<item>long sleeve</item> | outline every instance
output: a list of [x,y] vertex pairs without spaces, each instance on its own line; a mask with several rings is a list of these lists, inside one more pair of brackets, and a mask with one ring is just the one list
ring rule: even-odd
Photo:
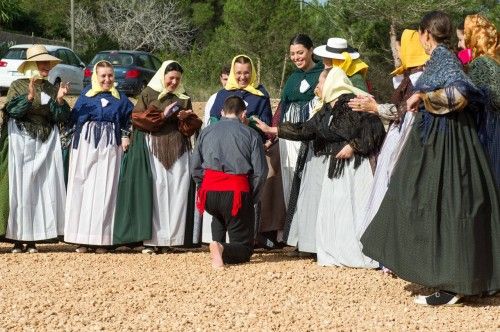
[[461,111],[468,105],[468,101],[464,95],[459,91],[459,89],[453,86],[442,89],[425,93],[422,94],[422,99],[424,103],[426,111],[435,114],[443,115],[455,111]]
[[51,98],[49,102],[50,111],[51,111],[52,120],[55,122],[67,122],[70,118],[71,114],[71,110],[68,103],[64,100],[63,104],[61,106],[55,99]]
[[398,111],[396,105],[392,104],[378,104],[377,109],[377,111],[379,115],[382,119],[391,121],[392,120],[396,120],[398,117]]
[[262,141],[258,138],[256,136],[252,143],[252,149],[251,160],[253,169],[253,173],[249,176],[252,187],[253,195],[254,202],[258,202],[268,174],[268,168]]
[[166,119],[163,115],[163,110],[158,109],[156,106],[149,104],[149,97],[146,91],[143,91],[136,104],[132,113],[132,122],[133,126],[141,130],[149,132],[156,132],[160,130],[165,122]]
[[23,118],[32,107],[32,102],[28,101],[27,96],[27,94],[24,95],[20,95],[10,98],[8,97],[9,101],[6,106],[5,109],[8,115],[13,118],[18,119]]
[[278,126],[278,137],[289,140],[298,141],[307,141],[312,140],[317,136],[314,132],[310,130],[310,127],[305,125],[305,123],[297,123],[285,122]]
[[372,114],[363,114],[359,122],[359,125],[356,136],[349,140],[349,145],[359,154],[363,156],[368,157],[378,153],[383,143],[385,136],[385,131],[384,127],[382,123],[378,117]]
[[201,152],[201,148],[203,137],[203,133],[199,138],[191,156],[191,171],[192,177],[195,182],[197,186],[200,186],[203,179],[204,171],[203,166],[202,168],[203,161],[203,157]]

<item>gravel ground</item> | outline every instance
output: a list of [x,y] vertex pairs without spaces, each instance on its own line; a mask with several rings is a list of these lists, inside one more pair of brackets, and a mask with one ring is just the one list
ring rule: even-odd
[[[463,307],[439,308],[418,307],[412,303],[412,295],[419,293],[429,294],[432,290],[383,275],[378,271],[317,266],[312,260],[288,257],[284,251],[268,252],[258,251],[249,264],[232,266],[220,271],[212,270],[207,250],[199,250],[148,256],[127,249],[107,254],[78,254],[73,252],[74,246],[59,244],[39,245],[39,254],[10,254],[10,245],[0,243],[0,331],[94,331],[181,330],[185,331],[228,330],[268,331],[275,330],[311,331],[320,330],[361,330],[390,331],[411,330],[470,331],[500,331],[500,296],[485,298],[471,297]],[[202,116],[204,103],[194,103],[194,111]],[[68,97],[70,104],[74,103],[75,97]],[[4,98],[0,98],[1,107]]]
[[78,254],[73,252],[74,246],[59,244],[40,245],[40,254],[9,254],[9,245],[1,244],[0,252],[0,330],[19,331],[62,331],[83,330],[90,331],[183,330],[187,331],[222,330],[288,330],[301,331],[324,330],[381,330],[500,331],[500,296],[485,298],[471,297],[463,307],[434,308],[420,307],[413,304],[411,295],[415,292],[429,293],[428,289],[386,276],[377,271],[317,266],[312,260],[288,257],[284,251],[268,252],[258,251],[248,264],[231,266],[221,271],[212,270],[207,250],[198,250],[149,256],[130,250],[121,250],[107,254]]

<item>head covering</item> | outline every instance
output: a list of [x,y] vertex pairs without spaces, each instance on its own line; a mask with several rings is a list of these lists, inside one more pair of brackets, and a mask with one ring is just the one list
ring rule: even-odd
[[166,73],[165,72],[168,65],[172,63],[177,62],[172,60],[168,60],[164,61],[159,69],[155,74],[148,84],[148,88],[149,87],[156,91],[160,93],[157,100],[159,100],[169,93],[176,95],[179,99],[188,99],[190,97],[185,94],[185,90],[182,84],[180,82],[175,91],[168,91],[165,86],[164,78]]
[[344,61],[339,64],[335,64],[333,65],[340,68],[350,77],[359,72],[365,75],[367,70],[369,66],[361,60],[359,59],[354,59],[352,58],[350,53],[346,52],[342,52],[343,59]]
[[345,52],[349,53],[351,59],[358,59],[360,56],[356,49],[348,45],[346,40],[342,38],[329,38],[326,45],[322,45],[317,47],[313,50],[313,53],[323,58],[335,59],[344,60],[345,56],[342,54]]
[[353,94],[358,95],[369,96],[370,94],[358,88],[354,87],[344,71],[338,67],[332,67],[329,72],[323,84],[320,101],[315,106],[313,110],[313,114],[320,110],[325,103],[329,103],[337,99],[340,95],[347,94]]
[[487,55],[496,60],[497,62],[500,61],[500,47],[498,44],[498,33],[494,24],[487,20],[484,16],[477,14],[473,15],[469,15],[465,18],[464,25],[464,42],[466,47],[472,49],[472,53],[473,59],[482,55]]
[[34,45],[27,50],[26,60],[21,63],[17,70],[21,73],[25,74],[27,77],[31,73],[26,74],[25,72],[28,70],[33,70],[36,66],[36,70],[38,70],[36,62],[46,61],[50,61],[50,67],[51,69],[59,63],[61,62],[61,60],[49,54],[45,46],[41,45]]
[[41,76],[40,72],[36,63],[37,62],[28,62],[28,63],[24,65],[23,70],[23,72],[22,72],[26,78],[39,77],[37,78],[42,79],[46,80],[47,78],[48,77]]
[[400,55],[401,65],[392,72],[391,75],[401,75],[405,70],[410,68],[422,66],[429,60],[430,56],[425,53],[425,51],[420,42],[418,32],[415,30],[404,29],[401,39]]
[[[98,80],[97,72],[97,68],[98,64],[103,63],[108,63],[113,69],[113,66],[107,61],[103,60],[96,63],[93,68],[93,71],[91,79],[91,88],[85,95],[85,96],[90,97],[92,97],[102,92],[105,92],[102,87]],[[115,99],[120,99],[120,95],[114,85],[113,85],[110,90],[106,91],[111,93],[113,97],[117,98]]]
[[[232,61],[230,72],[226,85],[223,89],[230,90],[237,90],[241,89],[249,92],[255,95],[260,96],[265,96],[262,92],[257,89],[259,85],[256,78],[256,72],[252,60],[247,56],[242,54],[234,57]],[[240,88],[237,82],[234,70],[235,62],[238,57],[243,57],[247,58],[250,62],[251,68],[251,76],[249,84],[244,88]]]

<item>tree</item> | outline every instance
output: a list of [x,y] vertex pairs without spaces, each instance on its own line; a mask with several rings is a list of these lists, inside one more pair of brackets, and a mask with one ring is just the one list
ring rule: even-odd
[[75,10],[75,32],[77,36],[89,38],[96,40],[104,34],[117,43],[123,49],[154,51],[165,49],[187,52],[189,48],[192,32],[187,19],[183,16],[173,0],[162,1],[150,0],[116,0],[99,2],[95,11],[78,6]]
[[10,24],[14,19],[20,15],[21,11],[21,10],[16,0],[0,0],[0,26],[6,26]]

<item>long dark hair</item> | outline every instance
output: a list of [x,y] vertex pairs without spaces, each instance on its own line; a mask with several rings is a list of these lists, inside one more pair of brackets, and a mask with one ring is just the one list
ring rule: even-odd
[[445,13],[441,11],[433,11],[424,15],[419,25],[419,29],[421,33],[428,31],[432,36],[436,42],[445,44],[448,43],[450,39],[453,32],[452,28],[452,24],[449,16]]

